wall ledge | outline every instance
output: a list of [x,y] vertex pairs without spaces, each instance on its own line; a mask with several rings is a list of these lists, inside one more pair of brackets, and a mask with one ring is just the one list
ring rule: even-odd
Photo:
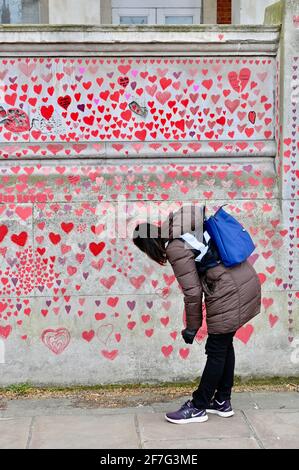
[[278,49],[280,30],[280,26],[249,25],[243,26],[221,25],[165,26],[158,25],[146,26],[116,26],[106,25],[102,26],[88,25],[0,25],[0,56],[45,55],[49,56],[70,55],[82,55],[90,53],[94,56],[109,55],[162,55],[198,55],[205,54],[216,55],[235,54],[245,54],[275,55]]

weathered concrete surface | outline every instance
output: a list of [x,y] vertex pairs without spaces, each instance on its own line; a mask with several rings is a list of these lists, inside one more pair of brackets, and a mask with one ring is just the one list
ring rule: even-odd
[[[72,25],[61,27],[0,27],[2,60],[0,71],[3,83],[0,131],[0,343],[0,383],[4,385],[17,382],[78,384],[187,380],[199,374],[204,361],[204,342],[207,332],[204,324],[192,348],[184,344],[180,336],[183,323],[183,298],[170,266],[160,268],[139,252],[130,241],[135,223],[148,219],[157,223],[184,203],[206,203],[209,215],[222,204],[246,226],[256,243],[256,250],[249,259],[258,273],[262,286],[262,312],[255,320],[239,330],[236,336],[237,373],[241,375],[295,375],[299,373],[298,341],[299,323],[298,306],[299,272],[296,254],[298,187],[297,137],[298,107],[294,82],[297,72],[297,5],[287,1],[284,30],[288,32],[288,44],[283,33],[278,53],[279,27],[246,27],[137,28],[87,27]],[[121,233],[113,231],[116,218]],[[61,50],[52,47],[59,39]]]
[[69,399],[14,400],[5,402],[0,421],[0,449],[9,448],[96,448],[100,449],[111,448],[167,448],[171,449],[238,448],[298,448],[299,442],[298,432],[299,418],[299,394],[294,392],[278,393],[272,392],[241,393],[233,394],[233,405],[236,412],[234,418],[224,419],[210,414],[206,423],[178,426],[167,423],[164,419],[165,412],[176,409],[188,397],[168,403],[158,403],[151,406],[114,409],[92,407],[86,408],[79,406]]

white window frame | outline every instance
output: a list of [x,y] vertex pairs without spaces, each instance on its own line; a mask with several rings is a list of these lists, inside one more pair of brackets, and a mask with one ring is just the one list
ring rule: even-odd
[[193,24],[200,24],[201,20],[201,8],[158,8],[157,11],[157,24],[165,24],[166,18],[166,16],[192,16],[193,18]]
[[154,8],[112,8],[112,23],[116,25],[120,25],[120,17],[123,16],[147,16],[148,20],[148,24],[156,24],[156,9]]

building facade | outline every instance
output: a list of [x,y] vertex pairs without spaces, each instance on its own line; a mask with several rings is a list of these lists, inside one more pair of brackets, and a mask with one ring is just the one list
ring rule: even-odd
[[264,19],[264,8],[274,2],[271,0],[184,0],[144,0],[142,3],[136,0],[26,0],[0,0],[0,6],[1,24],[47,23],[52,24],[106,24],[125,25],[144,24],[187,24],[262,24]]

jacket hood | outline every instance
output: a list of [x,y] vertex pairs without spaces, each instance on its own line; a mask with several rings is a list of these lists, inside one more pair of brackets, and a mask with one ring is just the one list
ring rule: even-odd
[[161,228],[161,236],[166,239],[171,240],[175,238],[179,238],[183,234],[187,232],[192,233],[199,241],[203,241],[203,232],[204,210],[204,205],[185,205],[181,207],[181,208],[174,212],[170,212],[166,220],[162,223]]

